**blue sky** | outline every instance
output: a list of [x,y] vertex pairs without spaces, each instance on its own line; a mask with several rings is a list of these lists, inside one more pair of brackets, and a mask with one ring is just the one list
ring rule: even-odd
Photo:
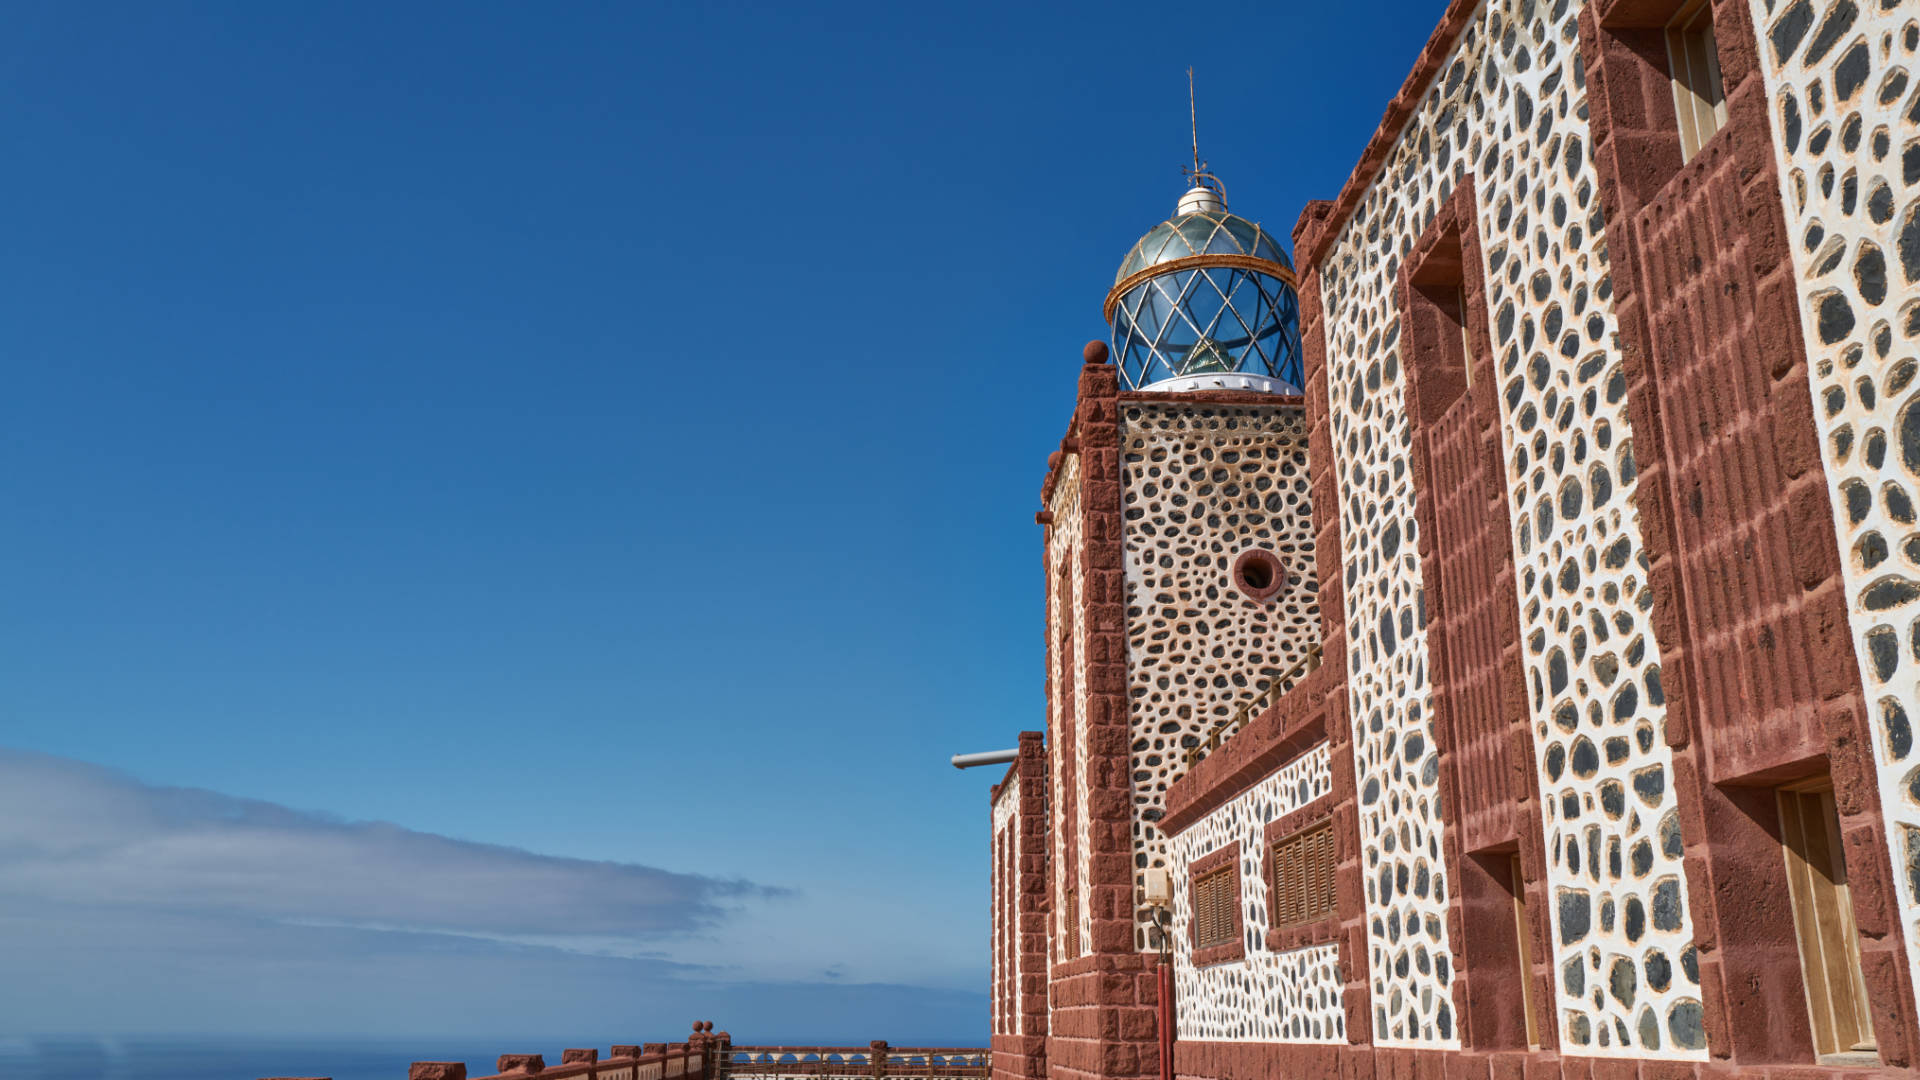
[[1043,724],[1037,483],[1070,409],[1081,343],[1106,334],[1099,302],[1129,244],[1173,209],[1187,155],[1186,66],[1198,68],[1201,146],[1239,211],[1286,234],[1306,199],[1334,196],[1440,13],[1438,2],[1375,11],[1363,37],[1333,5],[533,5],[208,4],[19,6],[0,40],[0,199],[0,363],[0,591],[0,946],[0,1032],[140,1031],[325,1034],[593,1030],[664,1039],[709,1016],[741,1038],[984,1040],[987,774],[947,768],[946,754],[1005,746]]

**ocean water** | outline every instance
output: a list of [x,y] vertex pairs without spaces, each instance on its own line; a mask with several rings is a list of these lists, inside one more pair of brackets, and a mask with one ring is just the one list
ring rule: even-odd
[[[549,1064],[558,1064],[564,1047],[597,1047],[604,1057],[611,1044],[590,1038],[510,1037],[353,1040],[62,1036],[0,1039],[0,1080],[259,1080],[270,1077],[327,1077],[333,1080],[405,1080],[411,1061],[465,1061],[470,1076],[487,1076],[501,1053],[541,1053]],[[862,1045],[852,1040],[768,1039],[767,1045]],[[985,1046],[985,1039],[925,1040],[898,1044],[960,1047]],[[648,1041],[635,1036],[621,1041]]]
[[[472,1077],[490,1074],[498,1054],[509,1053],[544,1053],[549,1064],[557,1064],[565,1047],[596,1046],[593,1040],[489,1038],[477,1039],[434,1038],[365,1040],[175,1039],[148,1037],[71,1037],[0,1039],[0,1080],[259,1080],[266,1077],[329,1077],[333,1080],[405,1080],[410,1063],[417,1060],[465,1061]],[[605,1056],[608,1044],[597,1046]]]

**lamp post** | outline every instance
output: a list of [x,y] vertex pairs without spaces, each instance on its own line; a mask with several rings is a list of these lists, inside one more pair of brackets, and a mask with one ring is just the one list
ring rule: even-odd
[[1150,869],[1144,875],[1144,900],[1152,912],[1158,940],[1159,958],[1157,969],[1157,1026],[1160,1080],[1173,1080],[1174,1006],[1171,924],[1171,878],[1165,869]]

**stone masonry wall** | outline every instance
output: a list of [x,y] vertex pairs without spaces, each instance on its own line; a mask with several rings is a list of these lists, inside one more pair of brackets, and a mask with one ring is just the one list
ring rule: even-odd
[[[1166,842],[1158,827],[1167,786],[1184,768],[1184,753],[1240,705],[1265,693],[1272,681],[1295,667],[1318,640],[1318,609],[1305,419],[1298,403],[1275,404],[1252,394],[1244,404],[1197,400],[1187,395],[1128,396],[1121,401],[1131,753],[1133,866],[1137,891],[1147,869],[1168,867]],[[1255,548],[1278,556],[1287,580],[1270,598],[1253,599],[1234,585],[1235,558]],[[1148,948],[1151,912],[1143,906],[1135,910],[1137,947]]]
[[1417,556],[1398,315],[1391,290],[1398,265],[1457,183],[1473,172],[1479,188],[1479,238],[1500,383],[1503,448],[1520,570],[1517,595],[1547,832],[1562,1049],[1591,1055],[1706,1056],[1656,644],[1646,625],[1651,604],[1633,489],[1632,437],[1611,312],[1611,289],[1591,158],[1575,6],[1491,1],[1474,10],[1370,185],[1317,264],[1327,327],[1327,373],[1347,580],[1350,704],[1366,866],[1375,1045],[1458,1046],[1445,871],[1421,567]]

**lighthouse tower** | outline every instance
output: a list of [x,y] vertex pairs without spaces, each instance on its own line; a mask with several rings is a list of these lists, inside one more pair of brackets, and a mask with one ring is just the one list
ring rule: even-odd
[[[1112,342],[1086,346],[1074,415],[1045,472],[1037,521],[1044,527],[1047,665],[1043,803],[1034,795],[1040,761],[996,791],[996,800],[1024,796],[1024,807],[996,804],[996,942],[996,1035],[1018,1040],[1032,1075],[1121,1077],[1156,1075],[1154,970],[1168,913],[1146,902],[1149,879],[1177,871],[1159,826],[1168,790],[1220,731],[1261,711],[1275,684],[1298,678],[1317,653],[1318,607],[1296,296],[1291,262],[1267,228],[1229,211],[1219,182],[1199,171],[1170,216],[1128,249],[1105,301]],[[1044,804],[1044,825],[1021,821]]]

